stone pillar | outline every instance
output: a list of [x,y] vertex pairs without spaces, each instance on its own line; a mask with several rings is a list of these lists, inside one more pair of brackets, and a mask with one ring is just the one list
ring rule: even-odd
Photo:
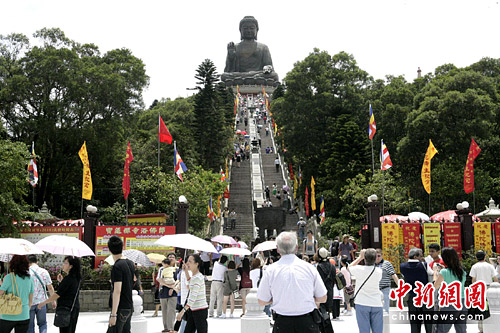
[[390,317],[388,312],[383,311],[383,332],[386,333],[390,333]]
[[[83,240],[86,245],[95,252],[96,236],[96,227],[99,215],[97,213],[89,212],[85,212],[84,217],[84,227]],[[95,257],[91,257],[91,266],[94,267],[95,263]]]
[[131,332],[138,333],[147,332],[148,330],[147,320],[141,313],[143,309],[143,301],[141,296],[139,296],[137,291],[133,289],[132,293],[133,297],[133,303],[134,311],[131,320]]
[[493,282],[489,287],[486,293],[486,297],[488,304],[490,312],[490,317],[483,321],[483,333],[493,333],[499,331],[500,323],[500,283]]
[[369,234],[369,240],[370,241],[366,240],[367,232],[362,233],[362,248],[367,248],[364,246],[375,248],[382,248],[381,233],[380,210],[379,204],[376,198],[372,198],[373,194],[370,199],[365,205],[367,211],[366,222],[368,226]]
[[176,226],[176,234],[188,233],[189,225],[189,204],[187,203],[177,203],[177,218],[178,218]]
[[259,305],[257,297],[257,288],[252,288],[248,294],[246,298],[246,313],[241,319],[241,333],[269,333],[270,329],[270,318],[263,312],[264,306]]

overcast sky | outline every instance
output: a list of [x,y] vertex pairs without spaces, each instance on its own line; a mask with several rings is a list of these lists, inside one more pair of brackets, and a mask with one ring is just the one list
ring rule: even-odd
[[31,37],[35,31],[44,27],[60,27],[67,37],[81,43],[95,43],[103,53],[114,48],[128,48],[145,63],[151,84],[144,92],[145,105],[149,106],[154,99],[184,97],[193,92],[185,90],[195,86],[194,74],[198,65],[206,58],[213,60],[220,74],[224,68],[228,41],[240,42],[239,21],[246,15],[253,15],[259,22],[258,42],[269,45],[275,69],[282,80],[296,62],[302,60],[316,47],[334,54],[343,51],[353,54],[360,67],[377,79],[390,75],[404,75],[408,81],[413,81],[420,66],[424,74],[432,71],[438,66],[450,62],[462,68],[485,57],[500,58],[500,6],[496,0],[445,1],[435,0],[392,1],[370,0],[248,1],[204,0],[156,1],[115,1],[21,0],[23,1],[3,1],[0,34],[23,33]]

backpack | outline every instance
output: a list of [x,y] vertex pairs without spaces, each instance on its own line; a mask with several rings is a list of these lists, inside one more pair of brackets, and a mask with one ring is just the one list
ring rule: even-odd
[[338,241],[334,241],[331,246],[331,255],[332,257],[336,257],[338,256],[339,248],[339,243]]
[[240,285],[240,289],[245,288],[252,288],[252,281],[249,276],[249,273],[244,271],[242,271]]
[[343,273],[339,272],[340,273],[336,274],[335,280],[337,285],[337,288],[340,290],[344,289],[346,285],[346,281],[344,276]]

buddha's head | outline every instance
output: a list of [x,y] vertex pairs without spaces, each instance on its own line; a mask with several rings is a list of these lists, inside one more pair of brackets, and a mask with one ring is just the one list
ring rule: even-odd
[[245,16],[240,22],[239,28],[241,35],[241,39],[244,40],[257,40],[257,34],[259,29],[258,25],[258,21],[252,16]]

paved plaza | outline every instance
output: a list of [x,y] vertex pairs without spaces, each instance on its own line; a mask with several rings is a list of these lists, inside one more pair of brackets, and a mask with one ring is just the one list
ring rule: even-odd
[[[109,312],[86,312],[80,314],[76,331],[77,333],[100,332],[105,332],[109,316]],[[234,318],[220,319],[208,318],[209,332],[214,333],[236,333],[241,331],[241,322],[240,320],[241,310],[235,310]],[[341,316],[340,320],[332,321],[335,332],[349,332],[353,333],[358,332],[355,314],[351,316]],[[159,317],[152,317],[153,311],[145,311],[144,315],[148,322],[148,333],[160,333],[163,329],[161,314]],[[410,325],[391,325],[391,333],[410,333]],[[47,319],[49,324],[48,333],[58,332],[58,329],[52,325],[53,321],[53,314],[49,314]],[[467,324],[467,331],[470,333],[478,332],[478,328],[476,323]],[[454,327],[450,331],[450,333],[455,333]],[[424,328],[422,326],[422,332],[425,332]],[[269,332],[272,332],[271,327]]]

